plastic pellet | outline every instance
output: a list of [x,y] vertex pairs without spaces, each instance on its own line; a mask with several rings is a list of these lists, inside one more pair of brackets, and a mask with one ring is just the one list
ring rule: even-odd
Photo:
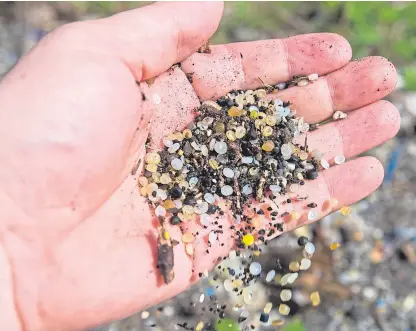
[[321,300],[320,301],[320,297],[319,292],[315,291],[316,292],[312,292],[310,296],[311,302],[312,300],[312,305],[315,307],[319,305]]
[[266,276],[266,282],[271,282],[274,278],[276,274],[275,269],[274,271],[273,269],[269,271]]
[[217,161],[214,159],[210,159],[208,162],[211,168],[215,170],[218,169],[219,166]]
[[341,208],[340,207],[340,211],[342,215],[346,216],[350,215],[352,210],[350,206],[345,206]]
[[219,154],[225,154],[227,152],[228,148],[226,143],[221,141],[215,143],[215,148],[214,146],[215,151]]
[[241,139],[242,138],[246,135],[246,131],[245,127],[241,126],[235,129],[235,136],[237,139]]
[[342,245],[339,243],[334,242],[335,243],[331,243],[330,246],[330,250],[335,250],[337,249]]
[[187,243],[192,243],[195,239],[194,235],[192,233],[188,232],[187,232],[182,235],[182,242]]
[[335,156],[334,159],[334,163],[338,165],[343,164],[345,162],[346,158],[342,155],[337,155],[339,156]]
[[318,212],[315,210],[310,210],[308,213],[308,220],[313,221],[317,219],[318,217]]
[[309,269],[309,268],[311,265],[311,260],[306,258],[303,258],[301,261],[299,270],[305,270]]
[[162,217],[166,216],[166,212],[165,208],[160,205],[156,207],[155,210],[155,214],[158,218],[160,216]]
[[215,242],[217,238],[217,234],[213,231],[211,231],[208,236],[208,240],[210,243],[214,243]]
[[274,148],[275,145],[274,145],[273,141],[269,141],[271,140],[264,142],[262,146],[262,149],[267,152],[271,152]]
[[280,280],[281,285],[284,286],[287,284],[288,277],[292,274],[290,273],[288,273],[284,275]]
[[245,235],[244,235],[242,239],[242,243],[247,247],[248,247],[252,245],[253,245],[255,240],[253,235],[251,234],[247,234]]
[[223,170],[223,175],[228,178],[234,178],[234,171],[230,168],[225,167]]
[[155,152],[153,152],[148,154],[147,154],[145,159],[146,163],[153,164],[159,164],[161,159],[159,154]]
[[291,300],[292,296],[292,291],[288,289],[283,289],[280,293],[280,298],[283,302],[287,302],[287,301]]
[[261,267],[260,263],[256,262],[252,262],[250,265],[249,270],[252,275],[255,276],[259,275],[261,272]]
[[146,164],[145,169],[150,172],[153,173],[157,171],[157,165],[153,163],[148,163],[150,164]]
[[215,198],[213,194],[209,193],[205,193],[204,196],[204,200],[209,203],[211,203],[211,204],[215,202]]
[[226,133],[226,135],[227,139],[231,141],[235,141],[237,138],[235,132],[232,130],[228,130]]
[[321,166],[325,169],[329,169],[330,167],[329,162],[322,158],[320,161]]
[[200,202],[202,203],[198,203],[194,208],[194,212],[197,214],[205,214],[208,210],[209,206],[207,202]]
[[253,192],[252,187],[248,184],[246,185],[242,188],[242,193],[245,195],[249,195]]
[[195,327],[195,331],[200,331],[203,329],[204,325],[204,324],[201,320]]
[[313,243],[309,242],[305,245],[304,251],[305,250],[306,253],[310,254],[314,254],[315,250],[315,245]]
[[269,314],[273,306],[274,305],[270,302],[266,303],[266,304],[263,311],[265,314]]
[[186,205],[182,207],[182,210],[183,214],[187,215],[191,215],[194,214],[194,207],[189,205]]
[[292,284],[298,277],[298,273],[296,272],[291,274],[288,277],[287,282],[288,284]]
[[189,243],[185,245],[185,248],[186,252],[189,256],[193,256],[194,254],[194,249],[192,245],[192,244]]
[[141,314],[141,318],[144,320],[148,318],[150,314],[148,311],[143,311]]
[[225,127],[224,123],[220,122],[216,122],[214,125],[214,131],[217,133],[224,133],[225,131]]
[[242,110],[234,106],[232,107],[228,110],[228,115],[232,117],[237,117],[242,115],[243,114]]
[[262,131],[262,135],[265,137],[268,137],[272,135],[273,133],[273,129],[269,126],[265,126]]
[[289,315],[290,311],[290,307],[285,304],[280,304],[279,307],[279,312],[280,314],[285,316]]
[[232,187],[228,185],[224,185],[221,189],[221,194],[224,196],[229,196],[233,193],[233,189]]
[[300,266],[298,262],[297,261],[293,261],[291,262],[290,262],[289,266],[289,270],[295,272],[299,270]]
[[224,286],[225,290],[229,292],[233,290],[233,288],[232,281],[230,279],[226,279],[224,282]]
[[281,189],[282,189],[280,185],[270,185],[269,188],[272,192],[277,192],[277,193],[281,191]]
[[148,184],[148,179],[146,177],[142,176],[143,177],[139,177],[138,180],[139,184],[143,187],[147,186]]
[[183,163],[180,159],[176,158],[174,158],[171,162],[171,164],[172,168],[176,170],[180,170],[182,168],[183,164]]

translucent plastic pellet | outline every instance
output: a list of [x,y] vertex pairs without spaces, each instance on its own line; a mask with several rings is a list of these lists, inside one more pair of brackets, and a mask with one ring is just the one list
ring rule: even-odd
[[181,200],[174,200],[175,207],[179,209],[182,208],[183,204]]
[[309,268],[311,265],[311,260],[306,258],[303,258],[301,261],[299,270],[305,270],[309,269]]
[[195,186],[198,182],[198,178],[197,177],[194,177],[190,178],[188,182],[191,188]]
[[226,279],[224,282],[224,286],[225,290],[229,292],[233,290],[233,288],[232,281],[230,279]]
[[232,187],[228,185],[223,185],[225,186],[221,187],[221,194],[224,196],[229,196],[233,194],[233,189]]
[[281,187],[280,185],[270,185],[269,188],[272,192],[280,192],[282,188]]
[[249,164],[253,162],[254,158],[250,156],[245,156],[241,158],[241,162],[244,164]]
[[318,217],[318,212],[314,210],[310,210],[308,213],[308,220],[313,221],[317,219]]
[[179,159],[178,158],[174,158],[171,162],[171,164],[172,168],[176,170],[180,170],[183,166],[183,162]]
[[184,205],[182,208],[182,210],[183,214],[187,215],[191,215],[194,214],[194,207],[189,205]]
[[243,291],[243,299],[246,304],[251,305],[253,302],[253,296],[252,289],[248,288],[244,288]]
[[282,155],[291,155],[293,151],[290,145],[288,144],[283,144],[281,147],[281,151]]
[[139,184],[143,187],[147,186],[148,184],[148,179],[146,177],[142,176],[143,177],[139,177],[138,180]]
[[287,283],[290,284],[291,284],[297,279],[299,274],[296,272],[294,273],[293,273],[288,276]]
[[246,131],[245,127],[241,126],[235,129],[235,136],[237,139],[241,139],[242,138],[246,135]]
[[285,304],[280,304],[279,308],[279,312],[280,314],[285,316],[289,315],[290,311],[290,307]]
[[208,236],[208,240],[210,243],[214,243],[217,239],[217,234],[213,231],[211,231]]
[[305,245],[304,249],[305,251],[305,252],[311,255],[314,254],[315,250],[315,245],[313,243],[309,242]]
[[206,145],[202,145],[201,148],[201,152],[203,156],[207,156],[209,155],[209,151],[207,146]]
[[259,111],[258,107],[257,107],[253,105],[251,106],[250,106],[248,110],[251,112],[259,112]]
[[211,168],[215,170],[218,169],[219,165],[217,161],[218,160],[212,159],[211,158],[208,162]]
[[186,253],[190,256],[193,256],[194,254],[194,246],[193,248],[192,244],[189,243],[185,245],[185,249]]
[[283,302],[287,302],[287,301],[291,300],[292,296],[292,291],[288,289],[283,289],[280,293],[280,298]]
[[197,214],[205,214],[207,212],[209,207],[208,203],[204,201],[205,202],[198,203],[194,208],[194,212]]
[[223,175],[228,178],[234,178],[234,170],[233,170],[230,168],[225,167],[223,170]]
[[225,154],[227,152],[228,148],[227,144],[225,142],[219,141],[215,143],[215,148],[214,146],[215,151],[219,154]]
[[276,125],[277,121],[276,117],[271,115],[267,115],[265,121],[267,125],[272,126]]
[[228,110],[228,115],[232,117],[237,117],[242,115],[243,114],[242,110],[234,106],[232,107]]
[[179,149],[181,145],[179,143],[175,143],[170,147],[168,148],[168,152],[171,153],[176,153]]
[[264,313],[269,314],[273,306],[274,305],[270,302],[266,303],[266,304],[263,311]]
[[283,276],[282,277],[280,280],[281,285],[284,286],[287,284],[288,277],[292,274],[290,273],[288,273]]
[[325,169],[329,169],[330,167],[329,162],[322,158],[320,161],[321,166]]
[[200,224],[203,226],[208,226],[210,225],[209,220],[209,215],[205,214],[201,214],[200,217]]
[[242,192],[244,195],[250,195],[253,191],[252,187],[250,186],[252,185],[246,184],[244,187],[243,185]]
[[249,270],[252,275],[255,276],[259,275],[261,272],[261,264],[257,262],[252,262],[250,265]]
[[163,201],[167,199],[167,195],[166,191],[159,189],[155,192],[157,192],[157,197],[159,197],[162,201],[163,199]]
[[208,192],[204,194],[204,200],[209,203],[211,203],[211,204],[215,202],[215,198],[214,195]]
[[271,282],[274,278],[276,273],[275,270],[273,270],[273,269],[269,271],[266,276],[266,282]]
[[169,174],[165,173],[164,173],[160,176],[160,180],[159,178],[161,184],[167,184],[171,183],[171,178]]
[[141,314],[141,318],[144,320],[148,318],[150,314],[148,311],[143,311]]

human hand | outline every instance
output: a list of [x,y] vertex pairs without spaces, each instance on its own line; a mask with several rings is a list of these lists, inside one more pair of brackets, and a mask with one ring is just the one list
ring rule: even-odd
[[[175,247],[175,279],[168,286],[162,283],[156,267],[156,228],[152,221],[152,211],[138,192],[136,175],[129,173],[143,156],[146,137],[151,134],[153,146],[157,146],[164,135],[183,127],[192,120],[193,109],[203,100],[216,98],[235,88],[244,89],[260,87],[262,81],[269,84],[286,81],[295,75],[318,73],[322,78],[306,87],[294,87],[279,93],[279,98],[292,101],[300,116],[310,123],[321,121],[331,116],[335,109],[349,112],[348,119],[325,125],[307,136],[311,149],[318,148],[330,159],[339,154],[353,157],[391,138],[399,128],[399,115],[394,106],[386,101],[377,101],[392,91],[396,83],[396,73],[392,64],[380,57],[371,57],[350,63],[351,49],[346,40],[335,34],[312,34],[283,39],[213,46],[211,54],[194,53],[216,30],[222,14],[222,3],[158,3],[101,20],[81,22],[65,26],[48,35],[5,77],[0,86],[0,130],[1,152],[0,179],[1,184],[0,199],[3,215],[0,225],[0,238],[9,259],[13,277],[13,294],[18,315],[24,330],[56,330],[81,329],[124,317],[175,295],[198,279],[198,274],[215,266],[218,256],[225,256],[233,245],[227,214],[218,221],[225,226],[219,242],[207,254],[205,240],[196,238],[194,259],[189,259],[182,244]],[[303,187],[320,207],[331,197],[337,197],[340,206],[351,204],[365,197],[379,186],[383,177],[383,168],[375,158],[365,157],[326,170],[314,181],[308,183]],[[300,220],[284,224],[286,232],[307,222]],[[178,226],[170,229],[172,238],[181,238]],[[197,232],[199,224],[187,224],[189,231]],[[182,68],[169,69],[173,64],[182,61]],[[150,87],[145,80],[159,75]],[[184,73],[193,73],[191,85]],[[332,211],[320,209],[320,218]],[[301,202],[290,205],[295,208],[302,208]]]

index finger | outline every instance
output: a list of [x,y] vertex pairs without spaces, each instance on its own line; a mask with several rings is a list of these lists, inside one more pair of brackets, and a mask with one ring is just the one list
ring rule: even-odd
[[347,64],[351,57],[351,48],[347,40],[340,35],[329,33],[317,33],[296,36],[290,38],[228,44],[224,45],[212,46],[210,54],[194,54],[182,63],[182,68],[185,73],[192,74],[192,85],[201,100],[215,99],[234,89],[252,89],[262,86],[263,82],[267,84],[274,84],[290,80],[293,76],[314,73],[322,75],[332,72]]

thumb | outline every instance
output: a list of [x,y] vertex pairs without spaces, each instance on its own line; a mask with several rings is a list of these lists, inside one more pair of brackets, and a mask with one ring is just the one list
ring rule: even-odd
[[205,42],[211,37],[218,27],[223,11],[223,2],[183,2],[177,3],[167,2],[165,3],[157,3],[137,9],[128,11],[103,19],[88,22],[95,40],[100,39],[105,50],[120,58],[129,67],[138,82],[158,75],[165,71],[173,64],[182,61],[192,54]]

